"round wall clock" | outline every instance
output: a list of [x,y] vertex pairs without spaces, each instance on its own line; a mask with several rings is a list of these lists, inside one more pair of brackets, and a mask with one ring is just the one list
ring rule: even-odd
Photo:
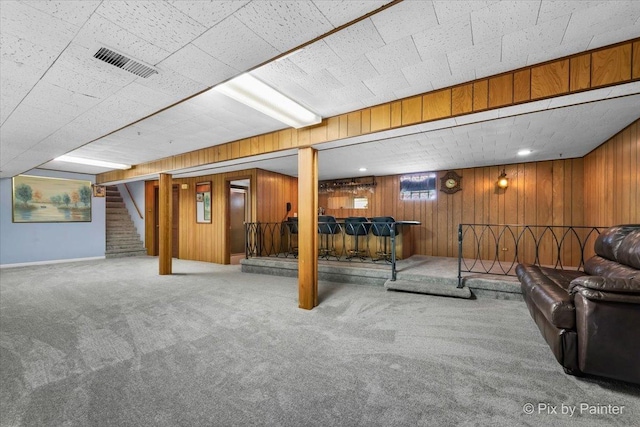
[[462,177],[457,174],[456,172],[452,171],[448,171],[444,176],[440,178],[441,182],[441,188],[440,190],[448,194],[452,194],[456,192],[461,190],[461,181]]

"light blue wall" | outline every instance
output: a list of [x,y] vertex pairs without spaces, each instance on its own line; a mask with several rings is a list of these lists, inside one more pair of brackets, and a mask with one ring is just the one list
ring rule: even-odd
[[[104,257],[106,243],[105,222],[105,198],[92,198],[92,221],[79,223],[12,223],[12,179],[0,179],[0,265],[66,260],[85,258]],[[35,169],[24,174],[28,175],[87,180],[95,183],[95,177],[91,175],[58,172]]]
[[143,216],[143,218],[141,218],[128,193],[125,187],[125,184],[121,184],[117,185],[119,191],[127,208],[142,242],[145,247],[145,223],[144,216],[146,215],[145,208],[145,181],[128,182],[126,185],[129,189],[138,208]]

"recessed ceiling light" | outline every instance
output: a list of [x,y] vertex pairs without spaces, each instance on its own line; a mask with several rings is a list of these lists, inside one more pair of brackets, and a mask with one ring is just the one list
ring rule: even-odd
[[295,101],[291,99],[249,74],[245,73],[213,88],[215,90],[233,99],[295,128],[301,128],[322,122],[322,117],[307,109]]
[[364,172],[368,170],[366,169],[368,168],[363,167],[359,168],[360,173],[361,172]]
[[91,159],[81,158],[67,155],[63,155],[54,159],[55,161],[59,161],[78,164],[95,166],[107,168],[112,169],[120,169],[125,170],[131,168],[131,165],[110,162]]
[[528,149],[524,149],[517,152],[519,153],[516,153],[520,156],[525,156],[531,154],[532,150]]

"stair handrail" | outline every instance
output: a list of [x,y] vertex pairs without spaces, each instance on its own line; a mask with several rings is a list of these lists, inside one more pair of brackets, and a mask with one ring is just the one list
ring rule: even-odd
[[132,195],[128,186],[125,182],[124,185],[124,186],[128,193],[130,198],[131,199],[138,214],[140,218],[140,219],[144,219],[142,214],[133,196]]

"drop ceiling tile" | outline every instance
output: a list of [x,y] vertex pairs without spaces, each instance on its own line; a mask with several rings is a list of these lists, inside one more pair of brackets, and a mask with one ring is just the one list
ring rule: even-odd
[[59,52],[51,51],[42,46],[32,43],[26,39],[22,39],[4,32],[0,34],[0,44],[2,48],[0,55],[3,72],[3,76],[12,76],[12,74],[7,74],[7,70],[4,70],[6,64],[10,62],[16,63],[17,66],[26,66],[38,71],[41,76],[53,62],[58,55]]
[[274,87],[279,88],[281,84],[286,84],[287,80],[292,80],[296,81],[305,79],[306,74],[304,71],[292,62],[287,59],[272,62],[261,67],[251,71],[252,75],[267,83],[274,85]]
[[443,79],[447,79],[451,77],[451,72],[447,57],[443,53],[424,61],[404,68],[403,67],[402,72],[410,85],[418,87],[422,85],[426,82],[432,84],[437,81]]
[[596,6],[599,4],[604,3],[602,0],[596,1],[580,1],[570,0],[566,1],[552,0],[542,0],[538,16],[538,24],[551,20],[556,19],[561,16],[569,15],[575,12]]
[[517,61],[522,64],[526,63],[529,52],[536,51],[546,52],[551,49],[557,48],[561,43],[571,15],[565,15],[555,19],[505,35],[502,41],[502,61],[508,62],[513,61]]
[[117,96],[126,99],[139,102],[148,106],[157,108],[158,110],[164,108],[181,100],[181,98],[167,94],[140,84],[134,81],[117,91]]
[[0,123],[3,123],[13,110],[30,91],[41,76],[41,72],[30,67],[13,62],[3,62],[0,68],[0,75],[3,75],[0,79],[0,92],[2,96],[0,98]]
[[323,40],[317,42],[303,48],[292,55],[287,57],[287,59],[296,65],[302,70],[307,73],[313,73],[327,68],[327,66],[341,61],[339,57],[329,47]]
[[331,30],[333,27],[312,2],[266,1],[248,3],[234,15],[260,37],[280,51],[285,52]]
[[95,79],[80,73],[72,69],[60,66],[54,66],[46,73],[42,79],[43,82],[66,89],[79,95],[90,97],[98,99],[103,99],[117,92],[122,86]]
[[172,6],[179,10],[186,15],[208,28],[213,26],[230,16],[249,2],[249,0],[216,0],[214,8],[210,2],[202,1],[197,1],[173,0],[168,2]]
[[622,27],[633,26],[640,17],[640,2],[634,1],[618,3],[624,5],[621,7],[612,7],[609,1],[587,9],[577,11],[572,14],[562,43],[571,43],[585,39],[589,39],[595,35],[617,30]]
[[418,53],[411,37],[407,37],[393,42],[366,54],[367,57],[379,74],[388,74],[408,66],[421,62],[421,58]]
[[50,134],[73,120],[74,116],[69,114],[65,114],[61,111],[53,112],[39,108],[33,107],[23,103],[16,110],[12,116],[12,123],[18,122],[25,126],[30,126],[32,129],[41,130],[45,133]]
[[607,32],[596,34],[591,40],[588,46],[588,49],[593,49],[617,43],[621,40],[630,40],[636,38],[640,35],[640,18],[632,25],[626,26]]
[[468,1],[458,1],[442,0],[440,1],[433,1],[433,5],[438,21],[440,24],[460,18],[462,16],[467,16],[472,12],[480,10],[487,7],[496,1],[478,1],[474,0]]
[[345,85],[356,82],[362,81],[371,78],[376,77],[380,75],[373,66],[366,56],[362,55],[351,60],[346,60],[334,66],[328,67],[327,70],[340,81]]
[[130,32],[162,49],[169,51],[174,51],[186,45],[205,31],[206,27],[196,21],[165,2],[134,2],[117,1],[113,2],[103,2],[95,13],[97,13],[120,27],[125,28]]
[[378,14],[372,16],[371,20],[385,42],[390,43],[419,32],[435,27],[438,23],[433,6],[432,1],[404,1]]
[[328,94],[327,99],[329,101],[333,100],[334,103],[348,103],[355,99],[366,99],[375,95],[363,82],[358,83],[346,86],[333,90]]
[[[210,29],[191,43],[203,51],[220,61],[239,71],[249,69],[278,55],[280,52],[256,34],[235,17],[231,16]],[[233,39],[233,43],[225,42]]]
[[409,86],[409,84],[403,75],[399,73],[392,73],[394,74],[383,75],[365,80],[364,83],[371,92],[376,96],[387,96],[391,99],[393,96],[393,92],[405,89]]
[[477,69],[485,69],[492,74],[490,70],[492,65],[499,64],[501,60],[502,38],[498,37],[481,43],[477,43],[472,47],[454,51],[446,55],[448,60],[452,73],[462,72],[469,68],[470,64]]
[[133,59],[151,66],[153,66],[169,56],[170,52],[157,46],[151,41],[144,40],[140,37],[113,23],[101,15],[94,14],[82,28],[74,39],[74,43],[82,46],[88,49],[91,55],[95,54],[100,47],[107,47]]
[[294,81],[302,87],[304,87],[309,93],[321,93],[337,89],[345,86],[326,70],[321,70],[321,71],[308,75],[302,76]]
[[332,34],[324,39],[328,46],[343,60],[348,61],[352,58],[356,58],[371,51],[379,48],[385,45],[384,42],[370,19],[365,19],[336,33]]
[[50,131],[41,127],[25,127],[22,121],[14,120],[3,126],[0,132],[0,141],[1,153],[0,157],[4,158],[5,155],[10,155],[13,157],[26,151],[36,145],[49,135]]
[[74,25],[80,28],[93,13],[101,2],[102,1],[89,1],[85,0],[81,1],[35,1],[31,0],[21,2],[53,17]]
[[102,101],[100,99],[75,92],[41,81],[40,81],[23,100],[23,105],[28,105],[46,111],[53,113],[59,113],[67,115],[74,118]]
[[554,48],[550,48],[545,51],[531,51],[529,53],[526,65],[532,65],[545,62],[551,58],[558,58],[581,52],[586,50],[591,39],[590,37],[585,39],[569,43],[564,41],[561,45]]
[[505,1],[491,4],[487,7],[472,13],[471,18],[474,44],[486,42],[502,35],[506,35],[528,27],[534,26],[537,20],[538,12],[540,5],[540,1],[517,1],[515,2]]
[[158,67],[160,72],[145,79],[141,78],[135,81],[136,83],[161,92],[184,99],[207,88],[205,84],[193,80],[168,68]]
[[240,73],[239,71],[217,60],[193,45],[189,44],[176,52],[159,64],[159,67],[171,69],[195,81],[211,87]]
[[54,51],[58,55],[74,37],[80,27],[78,27],[51,16],[25,4],[13,1],[9,2],[3,2],[0,11],[0,27],[3,33],[11,34],[21,39],[25,39],[32,43]]
[[338,27],[377,9],[390,2],[389,0],[384,1],[376,0],[359,1],[353,0],[334,0],[330,1],[324,0],[313,0],[314,4],[331,23],[334,27]]
[[426,61],[431,60],[434,56],[438,56],[445,53],[472,47],[474,41],[472,37],[471,24],[469,16],[462,16],[451,23],[443,24],[425,30],[417,33],[412,36],[417,49],[422,59]]

